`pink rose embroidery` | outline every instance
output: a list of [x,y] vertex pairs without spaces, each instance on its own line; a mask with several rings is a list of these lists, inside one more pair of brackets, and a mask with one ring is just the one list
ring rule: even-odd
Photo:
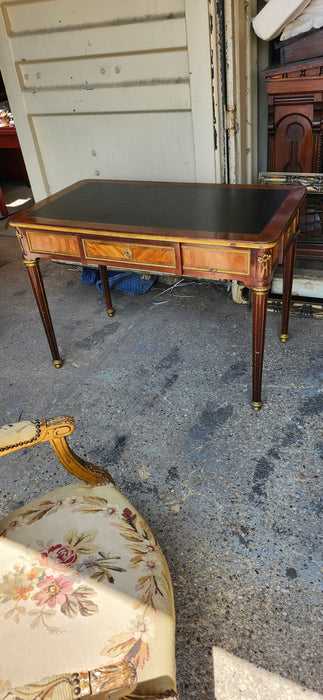
[[56,578],[53,576],[49,576],[36,585],[40,589],[39,593],[35,594],[33,598],[38,606],[47,605],[53,609],[56,605],[61,605],[65,602],[67,597],[73,590],[74,582],[65,578],[62,574]]
[[51,559],[55,560],[60,563],[65,565],[69,565],[74,564],[77,559],[77,553],[72,549],[66,546],[61,544],[57,544],[49,548],[48,553],[43,553],[42,556],[44,558],[48,556]]

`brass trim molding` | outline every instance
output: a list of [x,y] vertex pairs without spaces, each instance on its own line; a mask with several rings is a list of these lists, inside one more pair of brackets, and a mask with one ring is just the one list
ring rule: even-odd
[[267,278],[269,275],[269,270],[270,262],[272,257],[271,254],[266,253],[261,256],[257,256],[257,260],[262,266],[262,277]]
[[271,287],[271,285],[264,287],[257,287],[251,286],[250,289],[253,292],[259,294],[267,294],[269,291]]
[[38,266],[38,259],[34,259],[36,260],[23,260],[23,264],[27,266],[25,267],[31,267]]
[[323,193],[323,174],[315,173],[297,173],[275,172],[260,172],[258,178],[259,184],[296,185],[306,187],[309,192]]
[[255,401],[251,401],[251,405],[254,411],[256,412],[260,411],[263,405],[263,402],[261,401],[257,402]]

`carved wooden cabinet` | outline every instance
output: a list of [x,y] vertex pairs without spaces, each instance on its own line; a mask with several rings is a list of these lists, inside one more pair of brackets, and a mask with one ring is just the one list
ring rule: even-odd
[[268,97],[268,122],[269,156],[268,169],[273,172],[322,172],[323,103],[323,57],[303,61],[267,69],[261,73],[266,78],[266,89]]
[[[260,74],[265,77],[268,100],[268,170],[272,174],[292,173],[296,176],[300,173],[322,173],[323,169],[323,56],[268,68]],[[322,194],[320,181],[315,198],[312,191],[304,204],[301,216],[301,234],[297,251],[298,257],[323,258]]]

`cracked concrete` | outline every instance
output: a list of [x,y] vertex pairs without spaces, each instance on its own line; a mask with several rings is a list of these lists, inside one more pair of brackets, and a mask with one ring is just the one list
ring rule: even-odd
[[[69,442],[77,453],[111,470],[117,485],[142,513],[155,532],[166,555],[173,580],[177,617],[177,650],[178,684],[182,700],[210,699],[215,697],[212,649],[216,647],[318,693],[322,688],[320,603],[322,566],[320,555],[320,518],[322,511],[320,473],[323,451],[322,420],[322,321],[292,317],[290,323],[291,338],[285,346],[279,342],[280,315],[268,314],[263,382],[264,407],[257,415],[250,407],[251,371],[251,316],[246,307],[234,304],[223,286],[199,282],[172,296],[168,304],[156,305],[156,294],[163,289],[160,282],[140,298],[114,290],[115,317],[108,318],[100,291],[81,282],[77,267],[45,261],[40,262],[58,343],[65,363],[60,371],[54,368],[14,232],[2,230],[0,251],[1,318],[1,423],[70,413],[78,425]],[[7,513],[39,493],[71,482],[71,476],[63,471],[47,444],[1,458],[1,514]]]

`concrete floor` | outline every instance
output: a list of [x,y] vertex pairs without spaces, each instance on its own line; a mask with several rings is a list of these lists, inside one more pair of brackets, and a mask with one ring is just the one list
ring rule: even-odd
[[[1,423],[70,413],[76,420],[77,427],[69,442],[76,452],[110,469],[120,490],[135,504],[154,530],[168,559],[174,587],[177,616],[177,652],[178,684],[181,700],[214,699],[213,646],[315,691],[322,691],[320,596],[320,516],[322,509],[319,475],[323,451],[322,422],[322,320],[291,317],[290,324],[291,340],[284,346],[279,341],[280,315],[268,314],[263,383],[264,408],[257,415],[250,407],[251,363],[251,316],[246,306],[234,305],[223,284],[197,283],[179,290],[182,296],[172,295],[167,304],[155,305],[156,294],[164,288],[160,282],[144,295],[138,297],[114,290],[115,317],[107,317],[103,297],[95,287],[82,284],[77,267],[42,260],[41,266],[58,343],[65,365],[55,370],[13,229],[2,230],[0,236]],[[5,514],[40,493],[70,482],[72,477],[63,471],[47,444],[0,459],[1,481],[0,515]],[[231,695],[216,689],[217,700],[250,697],[241,690]]]

